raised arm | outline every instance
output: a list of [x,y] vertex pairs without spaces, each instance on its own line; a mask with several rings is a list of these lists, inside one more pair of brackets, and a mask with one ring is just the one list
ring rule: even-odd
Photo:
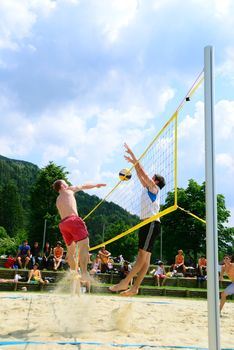
[[74,186],[70,186],[67,188],[73,191],[73,192],[77,192],[83,190],[95,188],[98,188],[106,186],[106,184],[100,183],[94,184],[90,184],[88,183],[86,184]]
[[158,189],[155,183],[148,175],[145,171],[141,164],[137,159],[133,152],[125,142],[124,146],[128,155],[123,156],[126,160],[134,165],[139,179],[144,188],[145,187],[146,187],[152,191],[157,192],[158,190]]

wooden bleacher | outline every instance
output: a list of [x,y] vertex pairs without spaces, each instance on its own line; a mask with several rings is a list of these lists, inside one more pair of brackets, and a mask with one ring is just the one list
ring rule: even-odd
[[[154,296],[165,296],[169,297],[173,296],[182,297],[196,297],[207,298],[207,283],[204,281],[199,283],[195,277],[173,277],[167,279],[163,287],[157,287],[155,284],[155,278],[151,275],[146,275],[139,290],[139,295]],[[55,290],[58,284],[58,282],[62,280],[66,273],[66,271],[54,271],[42,270],[42,279],[48,277],[53,279],[53,282],[45,285],[27,283],[28,270],[17,269],[19,270],[9,269],[3,267],[7,259],[0,258],[0,291],[22,291],[22,287],[27,287],[27,291],[38,291],[45,292]],[[120,276],[116,271],[120,264],[116,264],[115,270],[110,273],[98,274],[95,277],[96,283],[91,286],[91,293],[110,293],[109,288],[110,285],[118,283],[120,280]],[[14,282],[14,278],[16,271],[20,276],[24,278],[24,282],[20,281],[16,283]],[[224,288],[231,283],[228,279],[220,283],[220,288]],[[156,267],[155,265],[150,265],[149,271]],[[231,299],[234,299],[233,295]]]

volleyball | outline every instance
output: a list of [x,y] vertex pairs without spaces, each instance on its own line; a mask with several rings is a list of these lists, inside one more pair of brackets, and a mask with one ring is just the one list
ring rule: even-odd
[[120,180],[122,181],[126,181],[130,180],[132,176],[131,172],[127,169],[126,168],[121,170],[120,169],[119,176]]

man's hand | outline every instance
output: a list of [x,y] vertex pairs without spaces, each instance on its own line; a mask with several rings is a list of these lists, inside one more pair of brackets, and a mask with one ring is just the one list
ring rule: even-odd
[[132,151],[127,144],[128,143],[124,143],[124,146],[126,150],[126,154],[127,152],[129,156],[126,156],[125,154],[124,158],[129,162],[133,164],[135,164],[137,161],[137,159]]
[[106,186],[106,184],[99,183],[101,184],[97,184],[96,187],[98,188]]

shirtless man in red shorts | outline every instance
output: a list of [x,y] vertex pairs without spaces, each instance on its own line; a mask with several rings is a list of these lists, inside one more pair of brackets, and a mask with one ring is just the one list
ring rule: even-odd
[[89,276],[87,270],[87,266],[89,258],[89,236],[86,225],[83,220],[79,217],[78,213],[76,200],[74,194],[78,191],[106,186],[106,184],[86,184],[75,186],[70,186],[63,180],[56,180],[53,185],[54,190],[59,193],[56,201],[56,205],[60,215],[61,219],[59,226],[62,235],[67,247],[67,260],[71,270],[76,270],[76,257],[75,259],[76,244],[78,244],[79,250],[79,260],[82,280],[87,281],[89,280]]

